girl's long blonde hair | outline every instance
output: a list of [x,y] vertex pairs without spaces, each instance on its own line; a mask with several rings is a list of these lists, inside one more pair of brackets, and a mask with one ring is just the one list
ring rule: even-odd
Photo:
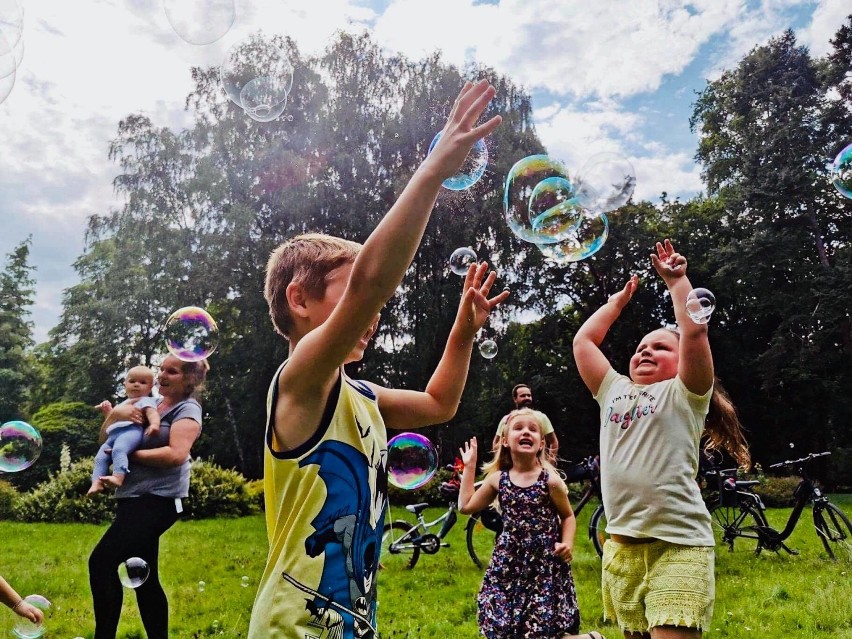
[[502,445],[502,441],[507,437],[512,419],[522,415],[528,415],[534,418],[538,426],[542,441],[542,445],[536,456],[539,464],[551,474],[560,475],[556,468],[547,458],[544,437],[540,420],[535,411],[529,408],[522,408],[511,411],[507,416],[501,436],[501,442],[493,451],[493,458],[482,465],[482,471],[487,475],[505,470],[509,470],[514,466],[508,446]]

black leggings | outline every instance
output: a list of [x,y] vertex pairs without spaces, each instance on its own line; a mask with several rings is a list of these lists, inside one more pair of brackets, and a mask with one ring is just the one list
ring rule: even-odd
[[135,590],[139,611],[148,639],[168,639],[168,602],[159,580],[158,565],[159,537],[175,523],[178,517],[174,498],[146,495],[141,497],[118,499],[115,520],[93,550],[89,559],[89,579],[93,599],[96,629],[94,639],[115,639],[123,602],[123,589],[117,573],[118,566],[131,557],[139,557],[146,561],[150,570],[147,580]]

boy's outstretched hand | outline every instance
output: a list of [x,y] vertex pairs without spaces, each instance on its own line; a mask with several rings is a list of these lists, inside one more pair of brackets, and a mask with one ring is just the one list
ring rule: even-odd
[[456,320],[456,326],[462,333],[465,339],[471,339],[482,327],[487,320],[492,310],[509,296],[509,291],[505,290],[499,294],[489,299],[488,296],[496,278],[496,272],[488,270],[488,265],[485,261],[479,264],[473,263],[469,268],[464,282],[462,295]]
[[656,271],[665,282],[669,285],[686,274],[687,262],[686,258],[682,255],[676,252],[670,240],[666,239],[663,243],[656,242],[656,254],[651,254],[651,262]]
[[476,142],[491,133],[502,121],[501,116],[496,115],[486,122],[478,126],[474,126],[497,91],[484,79],[476,83],[466,82],[454,103],[440,139],[422,166],[432,169],[442,181],[454,175],[463,164],[470,150]]

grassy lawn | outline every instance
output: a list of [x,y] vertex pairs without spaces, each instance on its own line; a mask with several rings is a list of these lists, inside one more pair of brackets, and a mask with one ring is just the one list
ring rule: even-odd
[[[776,639],[795,637],[822,639],[852,639],[852,566],[828,561],[810,522],[810,511],[806,511],[788,545],[802,552],[797,556],[766,554],[757,557],[745,547],[717,553],[717,600],[712,629],[706,637]],[[204,637],[245,637],[256,584],[267,553],[263,517],[180,522],[161,540],[161,577],[171,602],[172,636],[178,639]],[[435,555],[422,555],[414,570],[383,569],[379,579],[379,627],[383,638],[439,639],[478,638],[475,598],[482,575],[467,555],[464,536],[464,516],[447,537],[451,545]],[[3,548],[0,571],[22,595],[38,592],[52,601],[55,607],[45,638],[93,637],[87,570],[87,556],[106,527],[86,525],[0,523]],[[622,636],[614,627],[601,622],[599,561],[585,533],[590,507],[581,514],[573,566],[585,631],[598,628],[610,639]],[[122,639],[142,639],[144,635],[132,594],[128,590],[118,636]],[[0,638],[9,636],[15,617],[7,610],[0,610]],[[789,509],[770,510],[770,523],[779,528],[785,523]],[[852,495],[832,499],[852,515]],[[402,508],[393,508],[392,517],[412,519]],[[241,587],[242,575],[250,577],[250,587]],[[440,515],[441,509],[427,511],[430,520]],[[199,591],[198,581],[205,581],[204,592]]]

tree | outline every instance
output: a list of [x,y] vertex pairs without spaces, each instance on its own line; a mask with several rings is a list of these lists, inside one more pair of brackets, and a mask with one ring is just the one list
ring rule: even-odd
[[28,351],[33,345],[32,333],[33,323],[27,319],[30,314],[28,309],[33,303],[35,281],[31,273],[36,269],[28,264],[31,237],[20,244],[8,254],[5,269],[0,275],[0,423],[24,417],[23,411],[27,401],[29,388],[34,379],[34,372],[28,358]]

